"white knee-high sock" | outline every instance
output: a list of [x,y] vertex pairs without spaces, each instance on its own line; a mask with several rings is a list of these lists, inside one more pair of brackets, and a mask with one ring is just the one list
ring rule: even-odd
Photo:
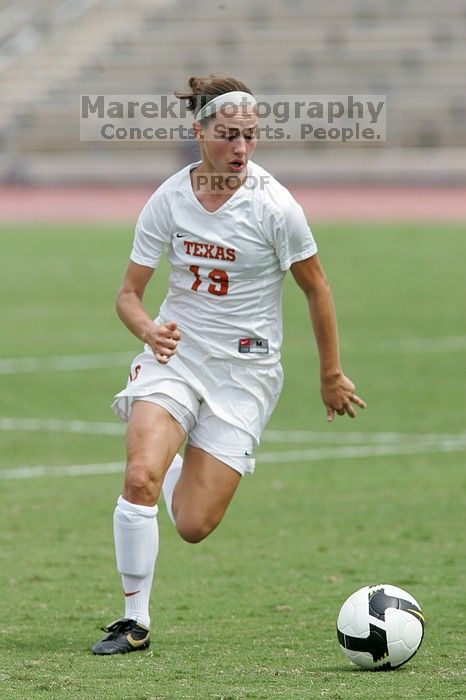
[[168,514],[173,524],[175,524],[175,521],[172,509],[172,500],[174,489],[181,473],[183,462],[182,457],[178,454],[176,454],[165,475],[162,486],[162,490]]
[[148,628],[150,624],[149,605],[153,577],[159,542],[157,518],[158,505],[150,507],[131,503],[120,496],[113,515],[115,550],[118,571],[121,575],[123,588],[125,596],[125,617],[136,620]]

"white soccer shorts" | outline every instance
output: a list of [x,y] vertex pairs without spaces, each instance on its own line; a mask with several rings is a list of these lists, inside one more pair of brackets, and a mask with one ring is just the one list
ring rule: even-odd
[[242,474],[253,472],[255,467],[254,451],[259,444],[262,432],[278,400],[283,382],[283,370],[279,362],[269,366],[261,366],[259,362],[225,359],[213,357],[194,341],[184,338],[178,344],[176,353],[165,366],[157,362],[150,347],[146,345],[144,351],[132,361],[127,387],[116,395],[112,408],[122,420],[128,421],[132,402],[137,399],[148,400],[163,406],[181,425],[187,434],[188,443],[203,449]]

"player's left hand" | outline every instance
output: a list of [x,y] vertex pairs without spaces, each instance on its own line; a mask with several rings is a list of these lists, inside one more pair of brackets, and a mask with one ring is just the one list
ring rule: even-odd
[[363,409],[366,407],[366,402],[355,394],[356,387],[352,381],[342,373],[339,373],[327,378],[321,378],[321,393],[322,399],[327,411],[327,421],[332,422],[334,418],[335,412],[339,415],[344,415],[346,414],[352,418],[357,417],[353,404]]

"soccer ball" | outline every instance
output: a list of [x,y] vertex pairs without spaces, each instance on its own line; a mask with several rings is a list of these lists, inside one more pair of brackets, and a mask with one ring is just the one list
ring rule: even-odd
[[387,670],[396,669],[411,659],[420,647],[423,637],[425,620],[419,604],[409,593],[393,585],[381,584],[363,587],[351,595],[342,606],[337,621],[337,635],[341,648],[351,661],[367,670]]

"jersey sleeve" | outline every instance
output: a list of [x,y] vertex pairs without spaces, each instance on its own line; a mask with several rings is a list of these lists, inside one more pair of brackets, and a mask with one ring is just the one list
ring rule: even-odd
[[317,246],[307,221],[302,207],[291,197],[290,200],[281,208],[280,215],[275,217],[274,234],[274,246],[280,265],[281,270],[285,271],[289,269],[293,263],[306,259],[317,253]]
[[146,204],[141,213],[136,224],[135,233],[130,259],[137,264],[149,267],[154,269],[158,266],[162,253],[168,244],[170,237],[170,227],[167,207],[163,195],[156,192],[149,200]]

